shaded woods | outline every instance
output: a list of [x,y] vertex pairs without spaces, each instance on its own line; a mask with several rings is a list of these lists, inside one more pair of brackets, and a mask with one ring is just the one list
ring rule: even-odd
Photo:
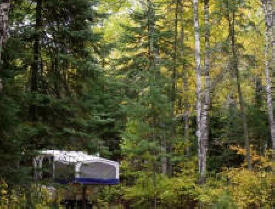
[[[51,181],[37,182],[32,179],[32,158],[42,149],[79,150],[120,162],[120,184],[113,186],[93,186],[88,193],[89,197],[95,208],[134,209],[201,208],[232,209],[273,208],[272,194],[272,152],[275,147],[274,91],[275,47],[275,1],[266,0],[60,0],[1,0],[0,6],[0,208],[62,208],[59,204],[66,186],[56,185]],[[54,186],[59,195],[54,197],[45,185]]]

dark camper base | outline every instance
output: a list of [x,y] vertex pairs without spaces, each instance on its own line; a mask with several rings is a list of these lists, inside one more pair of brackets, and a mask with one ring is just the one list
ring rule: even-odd
[[91,209],[93,208],[92,204],[88,201],[87,200],[85,201],[84,202],[85,205],[83,205],[83,201],[81,200],[64,200],[60,202],[61,205],[65,207],[65,209]]

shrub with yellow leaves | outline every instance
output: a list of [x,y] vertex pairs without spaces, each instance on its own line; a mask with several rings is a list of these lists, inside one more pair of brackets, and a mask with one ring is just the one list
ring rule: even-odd
[[[271,169],[270,150],[263,156],[258,155],[256,151],[251,146],[251,159],[253,167],[253,170],[248,170],[245,163],[239,168],[231,168],[223,172],[223,175],[227,178],[229,182],[228,186],[228,190],[232,194],[234,202],[236,203],[239,208],[271,208],[272,192],[272,174]],[[245,155],[246,153],[245,149],[235,146],[229,147],[234,150],[239,154]]]

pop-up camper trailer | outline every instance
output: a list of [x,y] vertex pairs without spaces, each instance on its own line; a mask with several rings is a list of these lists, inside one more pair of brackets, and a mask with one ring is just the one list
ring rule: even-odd
[[81,151],[72,151],[50,150],[39,151],[41,152],[33,159],[34,174],[36,181],[45,178],[53,178],[56,182],[64,184],[74,184],[82,185],[83,190],[82,199],[79,204],[84,205],[79,207],[77,206],[75,207],[71,204],[75,204],[75,200],[65,200],[66,208],[88,208],[86,204],[86,192],[85,190],[87,185],[110,185],[119,183],[119,163],[117,162],[108,160],[97,156],[89,155]]

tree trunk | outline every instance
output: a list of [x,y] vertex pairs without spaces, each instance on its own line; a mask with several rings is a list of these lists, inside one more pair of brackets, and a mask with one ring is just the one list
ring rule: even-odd
[[194,23],[195,43],[195,62],[196,82],[196,90],[197,100],[196,105],[197,117],[197,129],[196,133],[198,141],[198,157],[199,173],[202,174],[203,168],[203,163],[204,161],[203,156],[201,150],[202,143],[201,140],[201,69],[200,42],[200,31],[199,24],[198,5],[198,0],[193,0],[194,19]]
[[86,185],[82,185],[82,209],[86,209],[87,207],[87,202],[86,198],[87,194],[87,186]]
[[[275,98],[275,1],[273,0],[272,3],[272,60],[271,64],[272,72],[272,88],[271,93],[272,91],[272,96],[273,110],[274,110]],[[273,112],[273,120],[272,124],[271,131],[273,137],[272,138],[272,147],[273,153],[274,153],[275,148],[275,118],[274,111]]]
[[203,98],[203,102],[201,116],[201,154],[202,158],[201,167],[200,179],[200,183],[205,183],[206,165],[207,150],[209,138],[209,120],[210,98],[210,77],[209,73],[210,63],[210,46],[209,39],[210,35],[209,14],[209,0],[204,0],[204,12],[205,32],[205,51],[204,64],[205,62],[204,68],[205,66],[204,72],[205,86]]
[[[145,11],[147,10],[148,26],[147,24],[148,30],[148,39],[149,45],[148,49],[149,61],[149,69],[154,71],[153,73],[154,77],[152,82],[149,83],[151,84],[158,79],[160,73],[159,68],[159,51],[158,42],[157,38],[155,34],[155,11],[154,6],[151,0],[147,0],[147,5],[143,2],[142,6]],[[166,138],[166,136],[162,136],[160,144],[161,148],[161,170],[163,174],[168,174],[169,172],[169,160],[167,156],[167,152],[169,149],[169,143]]]
[[[173,119],[175,118],[175,107],[176,101],[177,81],[177,55],[178,45],[177,46],[178,39],[178,14],[179,0],[175,0],[175,10],[174,29],[174,34],[173,53],[173,65],[171,77],[171,107],[170,118],[172,119],[171,130],[171,137],[169,138],[174,139],[176,136],[176,129],[175,124]],[[170,157],[168,157],[167,164],[167,172],[168,176],[172,176],[172,167]],[[172,150],[171,151],[172,143],[170,140],[167,144],[167,153],[170,154]]]
[[148,51],[150,64],[149,62],[149,69],[152,69],[152,67],[155,71],[155,64],[156,66],[155,59],[155,42],[154,38],[155,28],[155,20],[154,7],[152,2],[150,1],[152,0],[147,0],[147,7],[148,29],[148,38],[149,46]]
[[160,73],[159,68],[159,57],[160,55],[158,43],[158,39],[155,33],[155,13],[154,4],[150,1],[152,0],[147,0],[147,8],[145,8],[145,4],[143,4],[144,9],[146,9],[148,14],[147,13],[148,23],[148,38],[149,43],[148,52],[150,64],[149,63],[149,68],[152,68],[154,71],[154,79],[158,79],[159,73]]
[[[275,1],[273,0],[272,3],[272,41],[272,60],[271,64],[272,74],[272,87],[271,91],[272,95],[272,102],[273,116],[273,120],[271,126],[271,135],[274,136],[275,136],[275,116],[274,112],[275,98]],[[273,162],[275,158],[275,139],[273,136],[272,138],[272,158]],[[273,173],[275,169],[275,167],[274,162],[272,167]],[[275,187],[275,183],[273,181],[272,188],[274,188]]]
[[[175,117],[174,113],[175,107],[176,98],[177,82],[176,84],[177,76],[177,51],[178,45],[177,47],[178,37],[178,14],[179,0],[175,0],[176,7],[175,10],[174,28],[174,39],[173,48],[174,52],[173,61],[173,69],[171,77],[172,84],[171,89],[171,118],[173,118]],[[175,135],[175,131],[173,130],[172,136],[173,135]],[[174,123],[172,128],[175,129],[174,127]]]
[[[184,139],[187,144],[188,144],[189,138],[189,112],[188,93],[188,73],[186,69],[185,70],[184,55],[184,29],[183,10],[183,2],[180,2],[180,21],[181,25],[180,30],[180,42],[179,40],[180,46],[180,54],[182,61],[182,65],[181,63],[182,69],[182,73],[183,87],[182,85],[183,93],[183,100],[184,116],[183,120],[184,124],[183,130],[184,128]],[[188,155],[189,152],[188,145],[186,151]]]
[[1,61],[1,57],[3,45],[7,39],[8,35],[8,15],[10,7],[10,1],[8,0],[4,0],[0,5],[0,59]]
[[[2,64],[2,54],[3,46],[6,40],[7,40],[8,34],[8,17],[10,6],[10,0],[3,0],[1,4],[0,5],[0,67]],[[0,77],[0,92],[2,91],[3,85],[2,83],[2,79]]]
[[262,104],[262,89],[263,89],[261,77],[257,75],[255,77],[255,104],[257,108],[261,108]]
[[[41,53],[40,44],[40,38],[42,23],[42,0],[37,0],[36,7],[36,18],[35,31],[35,35],[33,47],[33,60],[31,68],[31,91],[33,94],[37,93],[38,89],[38,76],[39,68],[41,67],[40,62]],[[37,118],[37,109],[36,105],[32,104],[30,107],[30,117],[32,121],[35,121]]]
[[271,53],[270,47],[272,36],[271,32],[272,28],[272,6],[270,0],[262,0],[262,4],[264,9],[265,17],[265,23],[266,27],[265,36],[265,71],[266,87],[267,101],[268,117],[270,128],[271,137],[272,141],[272,144],[274,144],[275,137],[275,133],[273,130],[272,132],[273,116],[272,101],[271,86],[270,67],[270,51]]
[[240,112],[242,121],[243,129],[243,133],[245,146],[246,152],[246,160],[248,168],[250,171],[252,169],[250,157],[250,141],[249,137],[248,132],[247,120],[245,112],[245,105],[242,93],[240,82],[240,75],[238,67],[238,59],[236,50],[235,39],[235,8],[233,8],[232,13],[232,22],[231,22],[229,13],[228,11],[229,32],[231,40],[232,58],[232,70],[234,73],[236,78],[237,86],[238,98],[240,106]]
[[161,155],[162,153],[161,160],[161,170],[162,174],[167,174],[167,155],[166,157],[167,149],[167,144],[166,146],[167,141],[166,140],[166,136],[164,136],[163,138],[162,136],[161,143]]

